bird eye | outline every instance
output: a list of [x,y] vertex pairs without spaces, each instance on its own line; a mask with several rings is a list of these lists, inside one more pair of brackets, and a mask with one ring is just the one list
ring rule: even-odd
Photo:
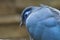
[[29,11],[25,13],[25,17],[28,17],[30,13],[30,11]]

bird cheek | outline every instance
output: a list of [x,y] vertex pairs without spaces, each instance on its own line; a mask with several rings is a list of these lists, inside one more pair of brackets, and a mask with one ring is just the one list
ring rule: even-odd
[[53,17],[43,20],[43,22],[42,22],[45,26],[50,27],[57,25],[57,20]]

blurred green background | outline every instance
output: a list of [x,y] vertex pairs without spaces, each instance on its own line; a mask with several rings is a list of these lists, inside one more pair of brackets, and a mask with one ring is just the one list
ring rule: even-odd
[[[60,9],[60,0],[0,0],[0,38],[4,39],[5,40],[10,40],[8,39],[15,40],[19,40],[24,39],[28,40],[29,38],[28,33],[25,26],[21,28],[19,25],[20,19],[20,15],[24,8],[30,6],[40,6],[40,4],[46,4],[55,8]],[[19,15],[19,13],[20,13],[20,14]]]

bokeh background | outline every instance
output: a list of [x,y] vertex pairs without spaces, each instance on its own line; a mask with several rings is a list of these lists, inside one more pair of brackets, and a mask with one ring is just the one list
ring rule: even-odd
[[27,31],[25,26],[23,24],[23,27],[21,27],[19,26],[20,20],[20,15],[24,8],[29,6],[33,6],[31,5],[36,6],[40,6],[40,4],[46,4],[55,8],[60,9],[60,0],[0,0],[0,40],[29,40],[29,33]]

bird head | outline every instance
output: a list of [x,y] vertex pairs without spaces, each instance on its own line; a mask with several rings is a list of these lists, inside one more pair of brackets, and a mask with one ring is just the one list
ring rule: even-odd
[[20,26],[21,26],[26,23],[26,20],[31,13],[36,11],[36,10],[40,8],[41,7],[34,6],[30,6],[26,8],[25,8],[21,14],[21,19]]
[[36,10],[40,9],[39,10],[41,9],[39,8],[47,8],[51,9],[52,12],[59,14],[60,12],[60,11],[56,9],[46,5],[41,5],[40,7],[32,6],[28,7],[23,10],[21,14],[21,18],[19,19],[21,19],[20,26],[21,26],[26,23],[26,19],[28,18],[30,14],[36,12]]

